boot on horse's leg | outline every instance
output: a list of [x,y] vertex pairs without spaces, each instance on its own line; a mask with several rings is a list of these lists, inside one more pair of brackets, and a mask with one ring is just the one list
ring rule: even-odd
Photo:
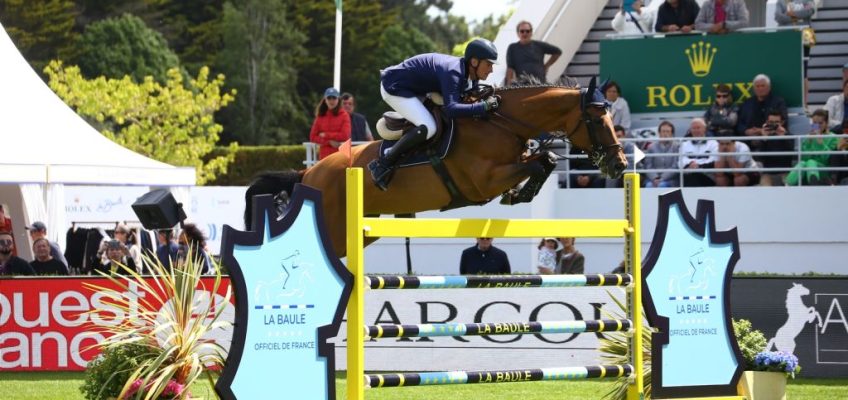
[[397,162],[408,152],[426,141],[427,137],[427,127],[424,125],[419,125],[404,132],[402,136],[395,145],[388,150],[385,155],[381,155],[378,159],[372,161],[367,165],[370,171],[374,182],[381,190],[386,191],[391,180]]
[[555,154],[548,152],[547,156],[540,157],[532,161],[530,165],[531,172],[530,177],[523,185],[519,185],[505,193],[502,197],[500,203],[504,205],[513,205],[526,202],[530,202],[539,192],[541,188],[556,166],[557,159]]

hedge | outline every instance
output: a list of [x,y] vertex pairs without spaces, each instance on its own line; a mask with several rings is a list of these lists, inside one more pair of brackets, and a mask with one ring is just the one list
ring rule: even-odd
[[[286,145],[284,146],[239,146],[236,152],[234,162],[229,165],[226,173],[207,183],[208,186],[247,186],[257,173],[264,171],[274,171],[294,169],[299,170],[304,168],[305,150],[302,145]],[[225,154],[227,149],[221,146],[209,154],[209,158]]]

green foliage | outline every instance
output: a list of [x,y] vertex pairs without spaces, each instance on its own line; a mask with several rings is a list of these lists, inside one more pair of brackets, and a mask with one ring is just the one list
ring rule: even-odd
[[[600,339],[599,351],[601,352],[601,359],[604,364],[617,365],[630,364],[630,334],[626,332],[610,332],[605,334],[605,338]],[[651,384],[652,363],[651,342],[652,329],[648,323],[643,308],[640,314],[643,321],[641,333],[642,341],[643,371],[644,376],[643,380],[645,399],[651,398],[652,389]],[[631,382],[630,377],[622,377],[617,379],[612,387],[603,397],[605,399],[622,400],[627,398],[627,389]],[[609,296],[617,307],[615,311],[609,312],[603,311],[605,318],[618,319],[630,319],[628,310],[626,305],[620,301],[608,291]]]
[[487,17],[483,19],[480,23],[476,24],[472,30],[472,36],[485,38],[494,41],[502,26],[507,22],[516,9],[511,9],[510,11],[502,15],[496,19],[492,13]]
[[229,87],[235,88],[240,94],[232,108],[226,111],[223,116],[228,129],[226,139],[249,145],[286,143],[306,138],[300,133],[309,128],[309,122],[298,99],[296,90],[297,72],[294,67],[296,61],[305,54],[302,45],[306,38],[287,22],[285,2],[254,0],[225,4],[223,14],[224,47],[217,60],[218,68],[229,76]]
[[[214,113],[232,101],[235,92],[226,93],[221,91],[225,78],[222,74],[210,80],[208,68],[202,68],[197,77],[186,84],[179,70],[174,68],[167,72],[167,79],[164,85],[155,82],[152,77],[147,77],[140,83],[135,82],[127,76],[120,80],[101,77],[91,80],[83,78],[78,67],[64,67],[60,61],[52,61],[44,71],[50,77],[49,85],[68,105],[100,127],[104,135],[129,149],[163,162],[179,166],[191,166],[197,168],[198,184],[202,184],[225,170],[227,165],[232,159],[232,155],[224,155],[204,161],[203,157],[212,151],[218,140],[222,127],[213,120]],[[230,149],[235,151],[236,145],[231,144]]]
[[766,339],[762,332],[753,328],[749,320],[742,319],[738,320],[734,319],[732,322],[737,342],[745,364],[745,370],[754,370],[755,365],[754,360],[758,353],[764,351],[767,343]]
[[162,35],[148,27],[140,18],[125,13],[120,17],[107,19],[89,25],[80,39],[81,54],[78,59],[80,69],[87,78],[103,76],[110,78],[119,78],[129,75],[137,82],[141,82],[148,76],[153,76],[156,81],[163,82],[167,79],[167,71],[179,66],[179,59],[170,48]]
[[[212,186],[246,186],[259,172],[268,171],[293,169],[298,170],[304,168],[305,150],[302,145],[289,145],[285,146],[240,146],[235,152],[233,162],[229,164],[227,171],[206,184]],[[216,156],[227,152],[228,148],[217,148],[208,156]]]
[[74,44],[78,36],[73,30],[77,13],[73,1],[67,0],[5,0],[0,2],[0,18],[4,27],[22,54],[36,71],[41,71],[51,59],[72,57],[75,52]]
[[139,360],[148,358],[154,354],[148,347],[135,343],[131,343],[123,346],[108,347],[97,357],[87,364],[85,378],[80,390],[87,400],[99,400],[109,398],[117,398],[131,374],[139,365]]

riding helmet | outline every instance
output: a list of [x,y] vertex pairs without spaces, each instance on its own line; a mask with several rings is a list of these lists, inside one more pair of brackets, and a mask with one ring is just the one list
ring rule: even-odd
[[491,41],[481,38],[473,40],[466,45],[464,56],[465,60],[469,60],[472,58],[476,58],[480,60],[487,60],[497,65],[498,52],[496,47]]

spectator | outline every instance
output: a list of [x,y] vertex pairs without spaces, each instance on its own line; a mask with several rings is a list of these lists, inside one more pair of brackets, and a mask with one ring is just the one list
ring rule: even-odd
[[8,232],[12,237],[13,242],[12,255],[17,256],[16,247],[12,223],[11,219],[7,215],[5,211],[4,206],[0,203],[0,232]]
[[[33,242],[37,239],[42,238],[46,238],[47,234],[47,227],[43,222],[39,221],[35,221],[28,227],[25,229],[29,230],[30,237]],[[52,241],[47,241],[50,245],[51,249],[51,257],[59,261],[67,267],[68,264],[58,244]]]
[[[715,168],[720,169],[755,169],[758,167],[752,156],[749,148],[745,143],[725,138],[718,138],[719,153],[733,153],[720,155],[715,163]],[[759,172],[753,171],[720,171],[715,173],[715,185],[723,187],[732,186],[736,187],[758,185],[760,178]]]
[[571,237],[563,237],[559,239],[563,247],[561,254],[558,271],[557,272],[561,274],[584,274],[585,257],[575,247],[575,238]]
[[819,170],[829,165],[830,154],[808,154],[812,152],[835,151],[837,148],[838,140],[835,136],[831,135],[827,126],[828,118],[827,111],[820,109],[813,112],[810,133],[815,138],[806,138],[801,143],[801,160],[795,165],[793,170],[786,176],[785,184],[789,186],[794,186],[800,183],[804,185],[826,185],[831,183],[829,174]]
[[[116,226],[114,233],[114,240],[117,240],[124,244],[128,253],[124,255],[131,257],[138,269],[137,272],[142,273],[142,262],[141,249],[137,242],[135,235],[126,225],[121,223]],[[106,236],[102,241],[98,254],[100,254],[101,262],[104,263],[108,261],[108,256],[106,252],[106,243],[112,239]]]
[[[646,157],[644,161],[645,169],[651,170],[664,169],[669,169],[673,171],[659,172],[648,172],[645,186],[649,188],[675,187],[679,186],[679,173],[673,170],[678,169],[678,156],[679,148],[678,143],[672,140],[661,140],[654,143],[648,148]],[[662,121],[658,128],[660,139],[670,139],[674,137],[674,125],[668,121]]]
[[614,81],[609,81],[604,88],[605,99],[611,103],[611,111],[613,124],[622,126],[625,130],[625,133],[629,133],[631,125],[631,116],[629,106],[626,100],[622,96],[621,98],[622,92],[620,86]]
[[511,274],[511,269],[510,264],[506,253],[492,245],[493,238],[489,237],[481,237],[477,239],[477,244],[464,250],[462,253],[460,263],[460,274],[466,275],[471,274]]
[[[848,137],[844,136],[839,138],[836,150],[840,152],[831,156],[829,165],[832,167],[839,168],[848,168]],[[838,185],[848,185],[848,170],[844,170],[840,171],[831,171],[831,183]],[[844,135],[848,135],[848,119],[845,119],[840,129]]]
[[651,33],[653,28],[653,16],[651,12],[643,7],[643,0],[635,0],[631,6],[631,10],[624,10],[624,2],[622,2],[618,12],[616,14],[611,23],[613,29],[619,34],[644,34]]
[[706,0],[701,6],[700,10],[696,19],[695,26],[697,30],[715,34],[723,34],[747,27],[749,23],[749,13],[744,0]]
[[[760,130],[761,134],[764,136],[782,137],[791,136],[787,130],[783,113],[779,110],[772,110],[769,114],[765,123]],[[758,157],[755,155],[755,160],[761,162],[764,168],[769,169],[774,168],[789,169],[792,165],[793,159],[793,155],[762,155]],[[790,152],[794,151],[794,140],[789,137],[783,140],[777,139],[764,141],[762,148],[762,152]],[[769,171],[765,170],[761,175],[761,185],[766,186],[778,186],[783,185],[783,181],[786,171]]]
[[211,274],[214,269],[214,265],[206,249],[206,238],[202,231],[193,223],[184,224],[178,240],[178,254],[177,259],[184,263],[188,259],[189,255],[195,263],[202,262],[200,274]]
[[167,230],[159,230],[157,233],[158,246],[156,252],[157,259],[162,266],[167,269],[171,269],[173,260],[176,260],[179,248],[177,244],[173,239],[173,231],[169,229]]
[[825,109],[829,115],[828,128],[832,130],[837,130],[842,124],[843,119],[848,115],[848,80],[844,80],[842,88],[842,93],[837,95],[832,96],[826,101]]
[[[753,81],[753,86],[754,96],[746,100],[742,105],[739,114],[739,118],[737,126],[737,132],[740,136],[744,135],[754,137],[754,138],[764,136],[762,128],[766,121],[771,110],[776,110],[780,112],[784,122],[788,119],[787,112],[787,107],[783,98],[772,94],[770,80],[768,76],[761,74],[755,77]],[[762,151],[764,142],[760,140],[753,140],[747,142],[751,150],[755,152]]]
[[543,238],[538,245],[538,257],[537,268],[539,274],[552,274],[556,272],[557,266],[557,253],[562,250],[562,245],[558,239],[554,238]]
[[29,264],[37,275],[69,275],[69,271],[68,267],[52,257],[50,253],[51,249],[49,242],[45,237],[34,240],[33,247],[34,260]]
[[[557,47],[542,41],[532,40],[532,35],[533,29],[531,23],[527,21],[520,21],[515,28],[520,40],[509,45],[507,49],[507,68],[505,84],[508,86],[514,83],[517,83],[524,78],[532,77],[541,82],[547,82],[546,76],[549,67],[554,64],[563,52]],[[546,63],[544,60],[545,55],[550,55]]]
[[688,33],[695,29],[695,20],[699,13],[700,8],[695,0],[667,0],[661,5],[658,10],[655,28],[655,32],[664,32],[673,33],[675,32]]
[[[715,140],[709,139],[705,139],[706,133],[706,124],[704,120],[700,118],[696,118],[691,121],[689,133],[685,136],[694,138],[691,140],[684,141],[680,147],[681,156],[679,162],[679,167],[691,171],[696,170],[713,168],[717,160],[718,144]],[[712,174],[697,172],[692,172],[683,174],[684,186],[689,187],[714,186],[715,182],[713,181]]]
[[[627,136],[624,127],[618,125],[614,125],[614,132],[618,140],[622,143],[624,152],[627,157],[632,164],[633,161],[633,153],[634,143],[630,141],[623,141]],[[623,178],[618,178],[614,179],[610,178],[605,178],[605,187],[610,188],[619,188],[623,187]]]
[[821,0],[781,0],[774,3],[776,5],[774,18],[779,26],[804,26],[808,27],[804,29],[802,37],[803,47],[803,59],[805,91],[806,96],[808,84],[807,76],[808,64],[811,48],[815,43],[815,37],[812,28],[809,28],[811,24],[811,20],[817,11],[816,2]]
[[331,87],[325,90],[324,95],[315,110],[315,118],[310,133],[310,141],[319,144],[319,160],[324,158],[336,152],[342,143],[350,139],[351,131],[351,119],[347,112],[342,109],[339,99],[339,93],[337,89]]
[[342,107],[349,115],[351,120],[351,141],[358,142],[373,141],[374,139],[368,122],[364,115],[355,112],[356,103],[355,102],[355,97],[349,93],[343,93],[341,97]]
[[[568,177],[570,181],[569,186],[572,188],[601,188],[605,186],[605,179],[592,171],[598,170],[586,156],[577,147],[572,147],[569,153],[570,157],[568,161],[570,170]],[[580,173],[574,171],[591,171],[588,173]],[[585,158],[576,158],[576,156],[583,155]]]
[[713,104],[705,113],[704,118],[708,128],[708,132],[710,136],[735,136],[735,131],[738,120],[738,109],[733,100],[730,87],[725,84],[721,84],[716,88],[715,101]]
[[29,263],[13,254],[14,248],[14,242],[11,233],[7,232],[0,232],[0,276],[31,275],[35,275],[35,272],[32,268]]
[[100,273],[108,275],[122,275],[126,273],[124,267],[134,271],[138,270],[132,258],[127,256],[128,252],[127,246],[118,240],[113,239],[106,242],[106,261],[102,261],[97,265],[93,266],[92,271],[92,275],[100,275]]

